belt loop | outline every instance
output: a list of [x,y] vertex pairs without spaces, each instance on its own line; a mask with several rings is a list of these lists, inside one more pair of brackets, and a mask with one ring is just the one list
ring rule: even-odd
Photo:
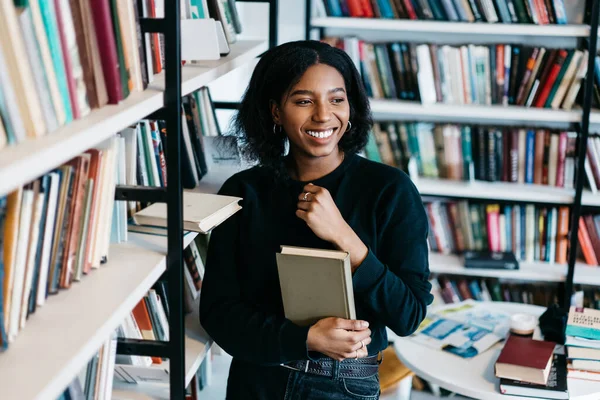
[[379,351],[377,356],[379,356],[380,353],[381,355],[381,359],[377,359],[379,360],[377,362],[379,366],[382,362],[384,358],[384,354],[383,351]]
[[332,378],[333,380],[337,380],[339,377],[340,367],[340,363],[339,361],[334,359],[333,362]]
[[310,360],[306,360],[306,363],[304,372],[307,373],[309,368]]

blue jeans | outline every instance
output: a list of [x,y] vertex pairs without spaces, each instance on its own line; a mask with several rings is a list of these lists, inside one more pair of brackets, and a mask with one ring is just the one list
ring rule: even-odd
[[264,366],[248,363],[234,358],[230,367],[227,389],[227,400],[234,400],[348,400],[375,400],[379,399],[379,378],[377,374],[364,378],[340,378],[337,373],[339,369],[335,368],[333,377],[324,377],[291,370],[280,366]]
[[310,374],[298,371],[291,371],[288,381],[284,400],[345,400],[349,399],[368,400],[375,400],[379,399],[380,388],[378,373],[364,378],[342,378],[337,375],[337,370],[334,370],[334,377],[324,377]]

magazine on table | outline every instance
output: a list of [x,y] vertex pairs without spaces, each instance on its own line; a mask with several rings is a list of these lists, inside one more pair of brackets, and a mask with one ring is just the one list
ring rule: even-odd
[[510,324],[510,315],[501,312],[491,311],[475,301],[467,300],[452,307],[437,311],[429,315],[422,323],[414,336],[415,341],[431,347],[457,355],[464,358],[471,358],[487,350],[495,344],[506,338]]

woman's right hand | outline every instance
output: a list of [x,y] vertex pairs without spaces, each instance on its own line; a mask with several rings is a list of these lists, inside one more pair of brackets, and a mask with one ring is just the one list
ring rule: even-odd
[[316,351],[326,355],[340,362],[345,359],[362,358],[368,355],[367,346],[371,341],[371,332],[368,328],[368,322],[360,320],[351,320],[333,317],[329,317],[320,320],[309,329],[307,343],[309,351]]

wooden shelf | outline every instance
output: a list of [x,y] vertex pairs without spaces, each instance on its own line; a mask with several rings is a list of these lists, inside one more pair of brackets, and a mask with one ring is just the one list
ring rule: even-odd
[[454,34],[475,35],[506,36],[570,37],[571,38],[588,37],[590,33],[589,25],[553,25],[485,23],[475,23],[459,22],[392,19],[323,17],[311,19],[311,27],[342,29],[354,32],[361,31],[375,31],[398,32]]
[[[0,197],[34,179],[105,140],[121,130],[161,108],[163,104],[164,74],[156,75],[148,90],[133,93],[118,105],[109,105],[93,111],[87,116],[71,123],[52,133],[33,140],[28,140],[15,146],[8,147],[0,151]],[[231,46],[231,54],[218,60],[186,65],[182,69],[182,94],[185,95],[192,92],[248,62],[266,50],[268,46],[266,41],[241,41]]]
[[[505,182],[467,181],[460,181],[440,179],[420,178],[413,180],[421,195],[441,196],[461,198],[478,199],[501,200],[524,202],[550,203],[557,204],[570,204],[573,202],[574,190],[555,187],[545,185],[523,184]],[[589,194],[590,201],[597,199]],[[600,197],[598,201],[600,204]]]
[[[397,120],[443,122],[488,124],[509,125],[540,124],[559,124],[566,125],[580,122],[582,114],[580,109],[570,111],[539,108],[528,108],[520,106],[482,105],[467,105],[438,103],[434,104],[422,104],[417,102],[383,99],[370,99],[371,109],[376,120]],[[593,112],[591,118],[592,123],[600,123],[600,116],[599,112]]]
[[[463,261],[462,257],[455,255],[445,255],[438,253],[430,252],[429,257],[429,264],[431,273],[438,274],[442,274],[509,279],[526,281],[547,282],[562,282],[566,279],[567,268],[567,264],[556,264],[545,262],[527,262],[523,261],[519,262],[520,270],[488,269],[468,269],[464,267]],[[592,266],[582,263],[577,263],[575,270],[574,283],[595,286],[600,286],[600,267]]]

